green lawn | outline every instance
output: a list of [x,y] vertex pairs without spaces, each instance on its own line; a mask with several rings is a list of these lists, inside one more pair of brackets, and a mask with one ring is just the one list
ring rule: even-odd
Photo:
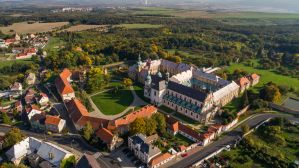
[[48,44],[45,46],[44,50],[48,51],[46,52],[52,52],[50,51],[54,52],[57,52],[59,49],[60,48],[63,46],[64,46],[65,42],[60,39],[61,38],[55,37],[51,37],[49,40]]
[[299,89],[299,80],[291,77],[278,74],[271,70],[265,70],[254,67],[247,66],[241,63],[237,63],[239,64],[233,64],[227,67],[226,69],[230,72],[232,73],[235,69],[242,69],[250,73],[256,73],[260,75],[261,76],[259,84],[255,87],[260,87],[269,82],[273,82],[279,85],[285,85],[291,87],[295,87],[293,88]]
[[133,85],[134,90],[138,97],[142,99],[142,100],[146,102],[150,102],[150,100],[148,98],[144,97],[144,91],[143,87],[139,84],[134,84],[136,85]]
[[233,100],[222,108],[229,110],[231,112],[235,112],[239,111],[240,107],[240,104],[242,99],[243,98],[239,97],[234,99]]
[[162,25],[146,24],[118,24],[120,25],[116,25],[116,27],[123,27],[129,29],[147,29],[154,28],[158,28],[162,27]]
[[177,137],[177,142],[180,142],[186,146],[188,146],[194,143],[194,142],[180,134],[175,135],[176,139]]
[[191,119],[188,117],[177,112],[173,115],[178,118],[184,122],[190,124],[195,124],[195,125],[199,124],[199,122]]
[[115,115],[120,113],[126,109],[131,104],[133,100],[133,96],[131,91],[127,89],[122,89],[124,90],[119,90],[116,94],[113,90],[96,95],[91,97],[92,100],[101,111],[103,114],[108,115]]

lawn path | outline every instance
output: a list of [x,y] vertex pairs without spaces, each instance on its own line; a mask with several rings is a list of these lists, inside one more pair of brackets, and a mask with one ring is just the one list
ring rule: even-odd
[[125,110],[118,114],[114,115],[106,115],[101,112],[94,103],[91,99],[91,96],[105,92],[106,91],[104,91],[97,93],[94,94],[88,97],[94,111],[90,113],[88,114],[93,117],[106,119],[111,120],[113,120],[121,117],[136,107],[147,105],[149,103],[147,103],[140,98],[139,98],[134,89],[133,86],[129,86],[131,87],[129,88],[132,93],[134,98],[132,104],[131,102],[130,106],[125,109]]

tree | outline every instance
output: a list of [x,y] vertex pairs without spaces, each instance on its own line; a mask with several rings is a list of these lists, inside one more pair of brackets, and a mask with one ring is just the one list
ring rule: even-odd
[[25,137],[24,136],[21,131],[21,130],[15,127],[13,128],[5,135],[4,144],[3,143],[4,148],[7,148],[12,146],[21,141],[23,141],[21,140]]
[[156,120],[155,120],[151,118],[145,118],[144,121],[145,119],[146,127],[146,135],[149,135],[147,136],[155,134],[157,129],[157,124]]
[[130,133],[133,135],[139,133],[146,134],[146,124],[143,118],[138,118],[134,120],[130,125]]
[[1,166],[1,168],[29,168],[23,164],[16,165],[12,163],[3,163]]
[[248,124],[243,124],[245,125],[241,125],[243,126],[241,127],[243,135],[244,135],[249,132],[250,128],[249,128]]
[[4,124],[6,124],[11,125],[12,123],[12,122],[8,115],[6,114],[8,113],[2,112],[2,119]]
[[129,78],[124,78],[123,81],[123,85],[126,87],[132,86],[133,83],[131,79]]
[[88,142],[90,140],[94,132],[92,126],[90,122],[88,121],[84,127],[83,130],[83,136]]
[[88,72],[87,77],[88,75],[87,80],[87,90],[89,93],[94,91],[96,90],[100,90],[103,86],[105,82],[104,79],[104,77],[102,69],[98,68],[93,68]]
[[260,97],[265,100],[272,102],[276,102],[276,103],[280,101],[281,97],[281,94],[279,89],[276,84],[275,84],[271,82],[267,83],[260,91]]
[[242,97],[241,109],[242,108],[244,108],[249,105],[248,94],[247,93],[247,89],[246,89],[243,94]]
[[161,133],[165,133],[166,131],[166,121],[164,115],[160,113],[156,113],[151,117],[156,121],[157,125],[157,130]]
[[73,168],[74,167],[76,163],[76,159],[75,156],[70,156],[70,157],[65,159],[61,161],[60,168]]

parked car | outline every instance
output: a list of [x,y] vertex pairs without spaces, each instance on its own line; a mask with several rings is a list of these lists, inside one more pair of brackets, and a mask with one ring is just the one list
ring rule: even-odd
[[188,153],[183,153],[181,156],[181,157],[185,157],[188,156]]

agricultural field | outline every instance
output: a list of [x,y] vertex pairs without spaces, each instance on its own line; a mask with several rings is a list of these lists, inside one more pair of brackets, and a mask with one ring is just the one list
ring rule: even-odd
[[122,27],[128,29],[147,29],[154,28],[158,28],[162,27],[162,25],[146,24],[119,24],[121,25],[116,25],[116,27]]
[[120,113],[130,106],[130,105],[133,101],[133,97],[134,98],[131,91],[126,89],[121,89],[117,91],[113,90],[107,92],[101,93],[91,97],[92,100],[96,105],[101,112],[106,115],[115,115]]
[[22,34],[32,33],[45,32],[51,31],[55,29],[68,24],[68,22],[62,22],[44,23],[40,23],[36,22],[31,24],[29,24],[26,22],[21,22],[19,23],[15,23],[9,26],[5,27],[0,27],[0,29],[3,33],[8,34],[13,34],[17,32],[17,33]]
[[87,30],[91,29],[100,28],[105,28],[105,25],[83,25],[82,24],[78,25],[72,26],[66,29],[65,29],[61,31],[75,32]]

